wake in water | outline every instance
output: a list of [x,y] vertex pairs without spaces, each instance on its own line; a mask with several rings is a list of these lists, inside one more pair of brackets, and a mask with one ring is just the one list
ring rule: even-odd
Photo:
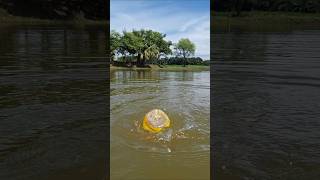
[[[176,151],[176,147],[181,141],[186,140],[192,140],[196,139],[200,140],[205,138],[206,134],[202,132],[195,129],[191,127],[188,129],[183,128],[181,129],[176,130],[172,127],[162,131],[158,133],[151,133],[144,130],[142,126],[142,120],[138,120],[134,122],[134,126],[130,131],[130,136],[134,138],[138,143],[139,144],[145,144],[145,147],[142,149],[147,149],[154,152],[166,152],[170,153]],[[150,147],[152,148],[147,148]]]

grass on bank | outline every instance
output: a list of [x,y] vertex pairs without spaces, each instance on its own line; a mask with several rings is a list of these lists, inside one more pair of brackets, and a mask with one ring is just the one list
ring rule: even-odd
[[239,17],[232,17],[230,12],[212,12],[211,23],[213,30],[218,30],[223,29],[227,30],[238,29],[281,29],[306,26],[313,27],[320,27],[320,13],[309,13],[287,12],[277,12],[255,11],[250,12],[242,12]]
[[59,20],[43,19],[28,17],[15,16],[10,14],[5,10],[1,8],[0,9],[0,25],[47,25],[59,25],[59,24],[63,25],[67,24],[74,25],[107,25],[108,23],[108,21],[104,21],[98,20],[100,21],[86,19],[82,17],[74,17],[73,19],[67,20]]
[[[288,12],[281,12],[259,11],[253,11],[249,12],[241,12],[241,15],[238,17],[231,17],[231,12],[211,12],[211,25],[213,30],[220,30],[245,29],[278,29],[276,28],[282,29],[303,26],[309,26],[320,27],[320,13],[310,13]],[[94,25],[106,25],[110,22],[106,21],[101,21],[89,20],[82,17],[76,17],[70,20],[52,20],[27,17],[14,16],[10,14],[4,9],[0,8],[0,25],[28,24],[35,25],[54,25],[61,24]]]
[[200,65],[186,65],[185,67],[181,65],[166,65],[161,67],[157,65],[149,65],[150,67],[143,68],[141,67],[123,67],[110,65],[110,69],[113,70],[149,70],[157,70],[174,71],[208,71],[210,70],[210,66]]

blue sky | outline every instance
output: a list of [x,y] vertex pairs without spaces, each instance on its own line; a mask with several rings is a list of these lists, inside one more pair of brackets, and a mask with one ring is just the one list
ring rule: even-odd
[[120,32],[124,30],[130,31],[133,29],[150,29],[164,33],[167,35],[166,39],[171,40],[175,43],[181,38],[188,38],[195,43],[196,47],[195,57],[196,55],[204,59],[209,59],[210,49],[210,0],[111,0],[110,4],[111,6],[111,11],[110,24],[111,28]]

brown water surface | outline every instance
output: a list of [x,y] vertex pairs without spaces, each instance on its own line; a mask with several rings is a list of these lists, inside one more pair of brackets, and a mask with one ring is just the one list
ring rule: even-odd
[[230,32],[216,32],[213,36],[212,48],[213,66],[211,86],[213,100],[211,104],[213,124],[211,131],[213,135],[214,179],[232,180],[236,179],[251,180],[259,179],[264,180],[271,180],[280,179],[284,180],[319,179],[320,175],[320,112],[320,58],[319,53],[320,31],[312,29],[292,29],[284,31],[271,30],[254,32],[245,30]]
[[0,179],[7,180],[40,179],[103,179],[106,173],[107,125],[108,120],[107,105],[107,85],[108,69],[105,57],[106,47],[106,39],[105,28],[100,26],[71,27],[47,26],[36,26],[6,26],[0,28]]
[[[110,124],[111,134],[111,180],[133,179],[138,180],[158,180],[174,179],[178,180],[182,179],[187,180],[208,180],[210,173],[210,123],[209,125],[210,107],[210,75],[209,71],[201,71],[197,72],[185,71],[175,72],[143,70],[111,70],[111,120]],[[170,129],[150,140],[150,135],[137,127],[146,113],[155,108],[163,109],[168,115],[172,123]]]

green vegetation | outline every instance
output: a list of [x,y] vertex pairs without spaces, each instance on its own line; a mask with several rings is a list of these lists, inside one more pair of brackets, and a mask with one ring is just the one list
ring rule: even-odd
[[0,8],[0,24],[1,26],[8,25],[20,25],[25,24],[34,25],[32,24],[39,25],[64,25],[68,24],[73,25],[107,25],[108,23],[107,21],[97,20],[91,20],[83,18],[77,17],[76,17],[72,19],[65,20],[43,19],[31,17],[16,16],[8,13],[7,10]]
[[142,30],[133,30],[132,32],[128,32],[124,31],[122,36],[120,40],[120,43],[119,52],[122,53],[125,57],[127,54],[132,55],[137,55],[137,66],[144,67],[147,60],[155,59],[159,58],[162,54],[168,54],[172,53],[170,47],[171,43],[169,40],[168,42],[163,39],[167,36],[166,35],[156,31],[148,30],[140,29]]
[[154,64],[167,65],[184,65],[182,66],[189,65],[203,65],[208,66],[210,63],[209,59],[204,61],[202,58],[198,57],[185,58],[183,57],[164,57],[166,58],[162,58],[155,62]]
[[206,71],[210,70],[210,66],[198,65],[189,65],[185,66],[177,65],[167,65],[162,68],[163,70],[176,71],[182,70],[185,71]]
[[[208,71],[210,70],[210,66],[200,65],[188,65],[184,66],[178,65],[165,65],[161,66],[155,65],[149,65],[149,69],[148,67],[147,69],[153,70],[170,71]],[[124,70],[128,69],[127,67],[115,66],[111,65],[110,68],[112,70]],[[146,68],[142,67],[131,67],[130,69],[136,70],[140,70],[141,69],[145,70]]]
[[115,61],[114,60],[117,50],[119,53],[123,53],[120,48],[121,44],[121,37],[120,33],[117,32],[113,30],[110,33],[110,47],[111,61]]
[[190,41],[190,40],[186,38],[181,38],[183,39],[180,39],[178,43],[175,45],[175,49],[177,53],[177,57],[182,56],[184,60],[183,62],[183,66],[185,66],[186,65],[187,57],[191,56],[189,55],[194,55],[195,51],[195,44]]
[[289,12],[312,13],[320,13],[320,1],[318,0],[215,0],[213,5],[214,11],[225,12],[231,12],[231,16],[241,16],[242,12],[255,11],[265,11],[274,12],[278,11],[285,12]]
[[320,26],[320,13],[314,14],[307,13],[285,12],[276,12],[254,11],[249,12],[242,12],[242,15],[238,17],[232,17],[229,12],[213,12],[213,16],[211,19],[211,25],[214,31],[225,30],[229,31],[234,29],[241,30],[241,29],[258,31],[279,30],[289,30],[301,28],[313,28],[318,29]]
[[[204,63],[201,58],[190,58],[191,55],[194,55],[196,48],[193,42],[186,38],[180,39],[178,43],[174,44],[170,41],[165,40],[166,35],[162,33],[151,30],[140,29],[142,30],[133,30],[130,32],[124,31],[121,33],[112,30],[110,36],[111,64],[114,66],[119,66],[130,67],[134,66],[141,67],[150,67],[150,64],[156,64],[162,67],[169,64],[173,64],[186,66],[187,64],[194,65],[208,65],[208,62]],[[168,58],[168,56],[172,55],[174,54],[177,56]],[[171,46],[174,46],[174,52],[172,52]]]
[[214,31],[225,30],[242,30],[240,29],[257,31],[280,30],[286,30],[310,28],[320,28],[320,0],[214,0],[211,22],[212,28]]
[[38,19],[57,20],[68,21],[76,19],[84,19],[98,21],[106,21],[109,7],[106,6],[106,0],[61,0],[57,1],[49,0],[0,0],[0,8],[4,9],[13,16],[21,17]]

